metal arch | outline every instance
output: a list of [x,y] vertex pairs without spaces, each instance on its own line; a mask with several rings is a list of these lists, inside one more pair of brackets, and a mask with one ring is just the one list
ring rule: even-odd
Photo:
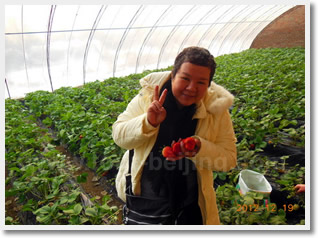
[[157,26],[162,19],[164,17],[165,17],[169,9],[171,9],[172,6],[170,5],[161,15],[157,20],[153,26],[151,28],[144,40],[140,48],[137,58],[136,62],[135,73],[137,73],[137,71],[140,61],[141,56],[145,46],[148,42],[154,31],[157,27]]
[[143,5],[141,5],[134,15],[132,19],[130,21],[126,28],[118,45],[118,47],[116,51],[114,62],[113,69],[113,77],[115,77],[115,75],[117,64],[118,56],[122,46],[129,31],[131,27],[139,16],[138,14],[140,14],[143,10]]
[[[138,29],[145,29],[150,28],[152,27],[147,27],[145,26],[139,28],[139,27],[135,27],[133,26],[130,28],[135,30],[133,36],[131,31],[130,35],[131,33],[130,42],[132,43],[128,45],[130,46],[125,47],[126,52],[130,53],[131,51],[132,46],[133,48],[137,48],[137,47],[133,45],[134,40],[135,42],[136,37],[138,34],[138,30],[136,29],[140,28]],[[143,13],[148,6],[149,5],[144,6],[143,10]],[[126,66],[127,58],[129,57],[125,57],[125,61],[124,65]],[[149,14],[144,13],[143,15],[149,16]],[[140,13],[138,17],[141,15]],[[146,22],[146,20],[143,21]],[[133,64],[130,65],[133,66]]]
[[87,56],[88,54],[92,39],[96,30],[97,26],[98,25],[100,20],[103,15],[103,14],[107,8],[107,6],[106,5],[106,9],[104,5],[102,5],[97,15],[92,27],[87,41],[85,50],[84,54],[83,65],[83,83],[85,86],[86,70]]
[[[254,28],[250,33],[250,35],[249,33],[245,39],[248,39],[251,34],[259,27],[258,26],[254,27]],[[284,8],[284,6],[282,7],[276,11],[275,12],[275,13],[280,11],[280,10]],[[243,44],[242,43],[240,50],[241,52],[242,46]],[[271,17],[272,16],[268,16],[268,18],[267,19]],[[242,42],[246,42],[244,41],[246,40],[242,41]],[[278,17],[277,15],[276,17]],[[259,23],[258,25],[260,25]]]
[[50,64],[50,49],[51,33],[52,25],[54,17],[54,14],[56,9],[56,5],[52,5],[51,7],[49,19],[48,23],[47,40],[47,50],[46,48],[47,56],[47,64],[48,74],[50,82],[52,93],[53,91],[53,87],[51,75]]
[[[285,8],[285,6],[284,6],[282,7],[276,11],[275,12],[274,14],[278,13],[276,12],[280,12],[280,15],[279,13],[279,15],[275,15],[277,16],[273,19],[271,20],[273,20],[280,16],[281,14],[285,13],[288,9],[283,11],[284,12],[281,12],[279,11],[281,11],[281,9]],[[257,30],[258,31],[259,26],[256,26],[254,29],[255,32]],[[270,18],[269,16],[267,19]]]
[[[232,49],[234,45],[235,44],[233,43],[237,41],[235,40],[233,40],[233,42],[230,48],[230,52],[232,52]],[[264,12],[266,13],[276,7],[274,5],[273,7],[269,9],[266,11]],[[245,28],[246,30],[251,24],[251,23],[247,25],[244,29],[244,30],[241,31],[244,32],[245,32]],[[261,15],[259,15],[257,19],[256,17],[256,21],[261,17],[263,16]],[[240,36],[236,37],[236,39],[239,37]],[[241,47],[240,50],[238,51],[241,51]]]
[[[104,50],[104,46],[110,30],[111,30],[112,27],[115,20],[115,18],[114,16],[110,26],[108,30],[105,31],[107,32],[104,38],[102,46],[100,52],[98,62],[96,73],[96,77],[98,77],[99,68],[101,59],[102,58],[102,54]],[[120,7],[117,11],[116,15],[118,15],[119,10],[120,12]]]
[[[236,15],[233,15],[230,21],[228,21],[222,29],[223,30],[228,27],[230,23],[228,22],[231,22],[237,15],[242,14],[240,13],[246,9],[244,7],[243,9],[239,11]],[[211,41],[211,43],[209,45],[208,49],[211,49],[213,44],[214,44],[215,41],[214,40],[218,39],[220,34],[221,30],[219,30],[216,35],[215,35]]]
[[214,24],[211,25],[205,32],[200,39],[197,44],[199,46],[201,45],[204,38],[206,38],[206,37],[210,32],[212,29],[212,27],[216,25],[218,20],[219,20],[227,14],[225,13],[227,13],[232,9],[233,11],[235,6],[231,6],[233,7],[228,8],[223,14],[218,17],[214,23]]
[[188,15],[190,15],[194,8],[195,10],[196,6],[195,4],[179,21],[174,27],[171,32],[170,32],[163,45],[161,48],[158,59],[157,66],[157,70],[159,67],[159,65],[164,51],[167,45],[167,44],[175,32],[176,30],[183,21]]
[[78,16],[79,8],[80,10],[80,5],[79,5],[74,19],[73,22],[72,29],[70,34],[68,47],[67,54],[67,79],[68,81],[69,65],[69,55],[70,47],[71,43],[72,35],[74,28],[77,16]]
[[216,6],[215,6],[206,13],[192,28],[188,33],[184,39],[183,40],[179,48],[178,53],[178,55],[181,51],[181,50],[184,46],[186,42],[197,27],[208,17],[217,9],[221,7],[218,5]]
[[[150,50],[146,56],[145,58],[145,62],[148,62],[149,55],[151,55],[153,47],[153,45],[151,45]],[[162,28],[167,26],[168,25],[164,25],[162,26],[158,26],[157,28],[159,31],[159,35],[161,32]],[[172,8],[175,8],[179,5],[172,5]],[[145,66],[144,64],[143,70],[145,70]],[[172,10],[173,9],[169,10],[172,11]],[[165,17],[167,17],[166,15]]]
[[5,83],[7,90],[9,98],[11,99],[10,93],[8,85],[6,78],[5,79]]
[[[99,56],[98,64],[96,72],[97,74],[98,75],[100,63],[102,56],[102,54],[106,40],[108,36],[108,34],[112,27],[115,20],[115,17],[114,17],[110,26],[109,30],[107,32],[106,37],[105,35],[101,50]],[[117,16],[118,14],[118,13],[120,10],[120,8],[119,8],[116,14]]]
[[[217,56],[218,55],[219,55],[220,50],[223,48],[224,42],[228,41],[227,40],[231,35],[231,34],[238,24],[244,22],[242,23],[244,23],[247,18],[250,17],[249,13],[246,14],[245,12],[245,17],[243,17],[242,21],[241,19],[239,23],[237,22],[235,26],[233,27],[232,28],[230,31],[223,40],[218,50]],[[252,13],[254,12],[254,13],[259,9],[263,7],[261,6],[259,6],[259,7],[253,10],[252,8]],[[253,5],[252,5],[251,6],[255,6]],[[253,7],[249,7],[251,8]]]
[[21,33],[22,41],[23,54],[24,58],[24,63],[26,74],[28,86],[29,88],[29,79],[27,66],[26,61],[25,47],[24,40],[24,36],[23,31],[24,33],[24,29],[23,25],[24,25],[23,21],[24,17],[23,12],[23,4],[21,7],[21,25],[22,35]]

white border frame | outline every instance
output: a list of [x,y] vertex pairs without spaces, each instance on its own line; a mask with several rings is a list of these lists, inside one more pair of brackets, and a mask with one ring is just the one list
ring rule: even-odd
[[[1,226],[2,230],[60,230],[110,230],[160,230],[211,230],[286,230],[310,230],[311,219],[310,205],[306,205],[306,211],[305,215],[306,225],[302,226],[290,225],[248,225],[244,225],[194,226],[135,226],[113,225],[108,226],[98,225],[72,225],[24,225],[4,225],[5,218],[4,205],[4,194],[1,192],[2,196],[0,201],[1,211]],[[310,102],[311,96],[310,91],[311,87],[310,82],[311,69],[310,64],[311,60],[310,23],[310,2],[307,0],[266,0],[266,5],[274,4],[289,5],[305,5],[305,28],[306,34],[305,43],[306,61],[305,78],[306,88],[305,92],[306,104],[306,115],[305,119],[306,129],[305,141],[306,141],[305,147],[306,153],[305,158],[306,176],[306,204],[310,204],[311,191],[310,174],[311,165],[310,162],[311,149],[310,145],[311,133],[310,121],[311,117],[310,110]],[[63,5],[68,4],[117,4],[175,4],[193,4],[194,2],[189,0],[161,1],[148,1],[144,0],[136,1],[109,0],[101,1],[91,0],[90,2],[81,0],[77,1],[72,0],[44,1],[27,1],[5,0],[1,5],[1,12],[4,17],[4,6],[18,4],[59,4]],[[254,0],[243,0],[239,1],[231,0],[216,0],[212,2],[209,0],[198,0],[194,4],[218,4],[222,5],[229,4],[264,4],[264,1]],[[5,154],[4,152],[5,140],[4,126],[5,118],[1,115],[0,120],[1,127],[0,136],[1,166],[4,169]],[[4,52],[4,20],[0,22],[0,28],[2,32],[0,39],[1,41],[1,52]],[[4,54],[1,54],[1,74],[3,80],[5,77]],[[2,170],[0,179],[1,183],[1,191],[5,191],[4,190],[5,173]],[[4,89],[4,79],[1,85],[1,98],[4,99]],[[0,100],[0,108],[4,115],[4,100]]]

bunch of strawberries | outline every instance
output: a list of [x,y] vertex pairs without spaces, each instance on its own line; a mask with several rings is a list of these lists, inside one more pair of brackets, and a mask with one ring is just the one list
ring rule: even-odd
[[[196,147],[197,145],[195,139],[192,137],[187,137],[187,138],[180,140],[179,141],[172,144],[172,146],[168,146],[164,147],[162,151],[162,155],[166,158],[178,159],[180,156],[186,152],[193,152],[197,149]],[[185,151],[182,151],[181,142],[183,145],[183,147]]]

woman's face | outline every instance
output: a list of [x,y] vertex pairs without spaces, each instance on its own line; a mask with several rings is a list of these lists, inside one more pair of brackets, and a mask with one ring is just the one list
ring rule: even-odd
[[193,64],[188,62],[183,63],[173,79],[172,80],[172,92],[177,101],[180,106],[189,106],[200,101],[204,96],[209,86],[210,76],[210,68]]

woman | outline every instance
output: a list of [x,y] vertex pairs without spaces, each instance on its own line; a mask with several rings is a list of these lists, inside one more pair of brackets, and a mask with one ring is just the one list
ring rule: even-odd
[[[165,72],[153,73],[140,80],[142,88],[140,92],[129,104],[124,112],[118,118],[113,127],[113,138],[116,144],[125,149],[134,151],[131,167],[131,174],[132,192],[136,197],[165,199],[166,203],[155,209],[172,214],[172,218],[167,224],[219,224],[219,220],[215,192],[213,188],[213,171],[227,171],[236,166],[236,140],[228,108],[232,105],[234,98],[229,92],[222,87],[212,82],[216,66],[213,56],[206,49],[198,47],[190,47],[185,49],[177,56],[172,72]],[[176,158],[164,158],[161,152],[163,147],[188,137],[195,138],[196,150],[190,153],[185,150],[182,143],[182,154]],[[129,166],[129,152],[127,151],[123,157],[116,180],[116,186],[119,197],[126,202],[126,176]],[[128,205],[133,207],[134,203]]]

